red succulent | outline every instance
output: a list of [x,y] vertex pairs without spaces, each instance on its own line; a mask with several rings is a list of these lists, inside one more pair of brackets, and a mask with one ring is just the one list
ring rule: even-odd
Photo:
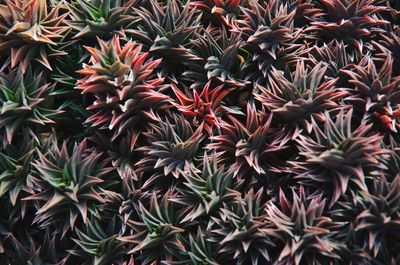
[[225,89],[223,85],[217,87],[210,90],[211,82],[208,82],[204,87],[200,95],[195,89],[193,92],[191,97],[188,97],[189,93],[185,93],[174,84],[171,87],[179,102],[173,102],[173,105],[185,116],[189,118],[193,125],[197,127],[202,123],[204,124],[204,129],[208,134],[212,134],[213,127],[221,127],[221,117],[222,113],[227,112],[222,103],[223,98],[231,92],[234,88]]
[[163,83],[164,79],[156,75],[154,71],[162,60],[153,60],[148,58],[149,54],[141,52],[142,46],[129,41],[122,47],[119,37],[115,36],[112,40],[107,43],[99,39],[99,43],[100,49],[89,47],[85,47],[91,55],[90,64],[85,64],[83,69],[77,72],[85,76],[77,82],[76,89],[81,90],[83,94],[94,94],[95,100],[88,109],[96,112],[86,121],[94,126],[100,126],[115,131],[114,136],[117,136],[133,124],[138,124],[142,117],[143,112],[155,108],[157,104],[167,99],[169,97],[157,92],[157,88]]

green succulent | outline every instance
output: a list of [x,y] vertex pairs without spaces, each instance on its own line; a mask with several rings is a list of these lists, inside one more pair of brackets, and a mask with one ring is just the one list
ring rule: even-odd
[[21,133],[29,127],[42,127],[54,125],[57,121],[53,120],[64,111],[56,107],[54,103],[57,92],[55,83],[48,83],[43,72],[37,72],[30,68],[24,74],[21,68],[14,70],[8,69],[7,65],[0,73],[0,128],[2,143],[3,147],[12,143],[15,136]]
[[127,251],[122,242],[117,239],[119,227],[116,216],[113,216],[111,220],[104,220],[103,222],[99,222],[96,218],[91,218],[91,220],[85,227],[82,232],[79,228],[75,231],[77,238],[71,238],[79,247],[79,250],[70,250],[71,255],[75,255],[85,260],[85,264],[107,265],[110,264],[120,264]]
[[135,19],[133,16],[133,8],[140,0],[96,0],[90,1],[74,0],[69,2],[65,1],[63,2],[69,12],[69,18],[67,22],[75,32],[74,39],[78,39],[89,40],[98,37],[105,39],[111,39],[119,30],[123,30],[130,27],[130,25],[135,23]]
[[180,224],[183,217],[176,204],[170,200],[176,196],[171,189],[160,198],[154,193],[150,196],[150,205],[146,207],[140,200],[136,209],[136,213],[138,220],[127,220],[127,224],[131,229],[130,235],[120,237],[120,241],[132,244],[134,246],[128,253],[137,253],[142,264],[149,264],[153,262],[167,261],[176,258],[180,258],[185,249],[184,245],[181,241],[182,234],[185,230]]
[[218,159],[216,155],[208,156],[205,152],[202,161],[202,170],[197,169],[194,165],[187,163],[181,173],[184,179],[183,188],[177,188],[179,195],[175,201],[181,204],[186,208],[185,213],[185,217],[180,221],[183,223],[188,221],[193,222],[199,219],[204,215],[209,216],[215,214],[224,203],[235,203],[239,198],[240,194],[237,190],[239,185],[234,180],[233,172],[229,172],[222,166],[218,166],[217,161]]
[[45,150],[38,152],[38,159],[32,163],[34,168],[29,179],[29,185],[32,189],[31,194],[22,200],[33,201],[37,208],[36,215],[32,223],[38,223],[40,227],[55,226],[56,230],[61,231],[63,236],[70,230],[75,228],[77,219],[82,220],[85,225],[89,222],[88,215],[91,214],[99,219],[102,212],[102,203],[105,203],[105,194],[107,194],[107,188],[114,186],[116,173],[110,165],[110,159],[103,159],[103,154],[98,152],[92,148],[88,148],[86,139],[79,144],[75,143],[72,145],[66,142],[59,147],[58,142],[51,138]]
[[[22,191],[26,188],[28,175],[30,174],[31,168],[31,162],[33,161],[36,150],[36,142],[29,133],[24,133],[18,144],[12,145],[7,145],[4,150],[0,151],[0,171],[2,172],[0,175],[0,197],[4,197],[7,193],[10,201],[13,206],[15,207]],[[19,202],[17,203],[25,204],[25,202]]]

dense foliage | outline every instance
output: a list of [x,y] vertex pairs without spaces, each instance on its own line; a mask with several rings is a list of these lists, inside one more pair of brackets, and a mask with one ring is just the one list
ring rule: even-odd
[[371,265],[400,265],[400,2],[394,0],[20,0],[0,0],[0,265],[89,265],[178,264]]

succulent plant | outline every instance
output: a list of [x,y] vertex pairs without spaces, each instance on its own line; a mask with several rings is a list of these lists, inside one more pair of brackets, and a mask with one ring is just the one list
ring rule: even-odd
[[[313,125],[312,137],[306,137],[302,135],[296,140],[298,144],[300,159],[293,163],[298,169],[299,174],[296,178],[302,179],[302,182],[316,187],[325,191],[332,195],[331,200],[331,206],[343,194],[348,190],[349,183],[356,186],[358,190],[368,190],[365,181],[365,176],[375,170],[384,169],[381,158],[388,153],[381,146],[382,137],[378,134],[371,131],[372,124],[367,124],[363,121],[356,127],[352,122],[352,108],[348,112],[342,111],[336,116],[336,120],[333,120],[329,112],[325,112],[325,123],[322,131],[314,120]],[[333,185],[328,190],[325,185]]]
[[183,188],[177,188],[179,194],[174,201],[185,206],[185,217],[180,221],[183,223],[187,221],[193,222],[193,221],[216,212],[224,203],[233,203],[237,201],[240,195],[241,194],[237,191],[240,183],[236,183],[233,177],[233,173],[229,171],[222,166],[218,166],[217,162],[218,158],[216,155],[209,156],[204,152],[202,170],[197,169],[194,165],[187,163],[181,172],[184,178]]
[[289,1],[285,1],[285,4],[289,5],[288,6],[288,10],[294,10],[295,12],[294,19],[294,23],[295,27],[301,28],[303,27],[307,27],[311,24],[309,23],[324,14],[321,14],[321,10],[314,7],[318,6],[318,2],[316,2],[312,0],[291,0]]
[[[21,197],[20,195],[25,188],[26,190],[26,182],[31,169],[31,163],[33,160],[37,143],[32,139],[28,133],[25,133],[20,140],[19,145],[8,145],[4,150],[0,151],[0,171],[2,172],[0,175],[0,198],[8,196],[9,200],[13,206],[17,206],[17,200]],[[19,202],[24,208],[26,203]]]
[[245,196],[235,204],[229,206],[225,204],[219,211],[219,216],[212,219],[215,224],[212,228],[210,241],[219,244],[218,253],[222,256],[228,255],[236,264],[259,264],[262,262],[270,262],[271,260],[269,249],[274,245],[271,238],[274,234],[273,230],[268,227],[266,211],[262,204],[263,188],[256,192],[251,188]]
[[245,58],[248,56],[243,48],[244,43],[241,39],[239,34],[231,34],[224,28],[217,28],[209,27],[204,30],[203,34],[197,34],[196,39],[192,41],[193,51],[201,59],[193,62],[183,74],[188,80],[196,81],[192,86],[196,87],[201,86],[210,81],[217,85],[225,85],[229,87],[243,88],[251,83],[249,80],[252,74],[249,68],[251,66]]
[[150,7],[146,7],[134,8],[135,19],[138,19],[137,27],[125,30],[126,36],[131,37],[144,45],[145,49],[158,58],[163,58],[163,72],[168,72],[175,73],[178,67],[182,65],[187,65],[194,61],[200,59],[194,55],[190,49],[190,40],[194,33],[200,31],[200,16],[196,14],[196,9],[190,10],[188,2],[183,7],[179,1],[167,0],[166,5],[155,0],[149,0]]
[[139,154],[135,150],[137,147],[137,142],[141,133],[139,132],[127,131],[125,135],[119,139],[114,141],[110,140],[106,135],[99,133],[89,139],[97,146],[97,148],[100,150],[107,153],[111,158],[112,166],[116,168],[119,175],[121,179],[131,179],[138,180],[138,175],[136,170],[134,161],[138,159]]
[[354,1],[346,0],[321,0],[323,15],[311,23],[312,25],[309,29],[309,31],[316,31],[318,35],[325,40],[330,40],[335,39],[342,40],[346,43],[351,45],[357,49],[361,53],[364,46],[362,40],[369,37],[373,34],[380,32],[379,28],[389,24],[389,22],[381,18],[381,14],[387,10],[387,7],[378,5],[378,0],[358,0]]
[[2,210],[0,214],[0,261],[5,264],[8,264],[10,259],[11,259],[10,255],[14,246],[13,243],[15,239],[13,234],[17,231],[21,231],[22,230],[17,228],[21,228],[21,223],[23,226],[22,220],[25,215],[26,211],[21,214],[22,206],[19,210],[17,205],[14,206],[8,199],[3,196],[0,200],[2,206]]
[[97,36],[101,38],[109,39],[120,30],[128,28],[135,22],[133,15],[132,9],[140,0],[109,0],[111,1],[98,0],[90,1],[75,0],[68,2],[64,2],[69,12],[70,19],[67,22],[75,32],[74,39],[84,39],[90,40]]
[[65,25],[64,20],[68,14],[60,12],[61,6],[59,4],[54,7],[50,7],[47,0],[4,0],[0,6],[0,49],[10,52],[11,56],[11,66],[13,68],[20,64],[22,72],[25,73],[30,63],[35,61],[49,69],[52,70],[48,57],[60,56],[66,54],[58,48],[68,29]]
[[81,90],[83,94],[93,94],[96,99],[88,109],[96,112],[86,121],[94,126],[99,126],[110,130],[114,130],[114,136],[118,136],[133,124],[138,124],[138,119],[142,116],[143,112],[148,110],[169,97],[156,91],[163,82],[164,78],[158,77],[154,71],[161,61],[157,60],[147,59],[149,55],[147,52],[141,53],[142,47],[129,40],[124,46],[121,45],[119,37],[115,36],[112,40],[107,43],[99,39],[100,49],[89,47],[86,48],[91,55],[90,65],[84,65],[83,69],[78,72],[85,76],[77,82],[76,89]]
[[0,261],[4,264],[30,264],[37,265],[68,264],[68,262],[75,264],[77,260],[71,259],[69,254],[64,250],[71,247],[69,240],[62,240],[58,234],[53,234],[51,228],[46,228],[40,231],[36,226],[32,224],[31,207],[27,207],[26,214],[22,217],[15,216],[15,211],[18,207],[13,205],[6,200],[1,199],[2,209],[0,216],[0,249]]
[[388,264],[392,261],[400,258],[398,253],[400,238],[400,197],[397,191],[400,187],[400,175],[397,175],[391,183],[388,183],[385,177],[377,178],[373,179],[373,184],[369,191],[362,193],[362,201],[363,211],[358,214],[355,219],[355,225],[354,229],[358,236],[362,238],[360,246],[371,251],[371,258],[376,259]]
[[296,43],[297,39],[301,36],[301,31],[295,31],[294,26],[294,18],[296,10],[289,10],[288,4],[283,4],[284,1],[273,0],[265,2],[250,1],[248,7],[242,7],[243,16],[233,21],[233,30],[242,34],[246,42],[246,47],[253,52],[253,61],[257,62],[259,69],[265,78],[272,64],[277,67],[284,65],[291,62],[296,56],[291,55],[297,53],[302,46]]
[[289,138],[287,134],[281,129],[277,130],[271,126],[272,116],[256,110],[254,103],[247,103],[246,124],[230,115],[230,123],[224,123],[221,127],[221,134],[212,137],[212,141],[206,148],[222,153],[221,158],[227,164],[231,165],[230,170],[234,171],[234,175],[240,178],[251,178],[252,174],[256,174],[260,179],[269,178],[269,171],[279,171],[276,154],[281,151],[286,149]]
[[176,95],[177,101],[172,103],[177,109],[181,113],[192,123],[192,125],[197,127],[202,124],[206,132],[211,135],[215,127],[220,128],[222,121],[221,117],[224,113],[235,112],[234,109],[225,108],[222,101],[233,89],[226,89],[221,85],[214,88],[210,89],[211,84],[209,81],[203,88],[200,94],[195,90],[193,92],[191,98],[188,92],[183,91],[173,84],[171,86],[174,93]]
[[134,265],[134,259],[132,255],[129,259],[129,260],[124,261],[123,265]]
[[6,264],[16,264],[49,265],[56,264],[61,265],[68,264],[68,262],[77,262],[71,259],[70,260],[70,255],[61,251],[58,246],[66,247],[56,241],[60,239],[59,238],[52,236],[49,229],[45,229],[43,239],[39,240],[34,238],[25,231],[25,235],[23,237],[19,235],[11,235],[8,241],[10,241],[10,246],[7,250],[6,255],[7,256],[6,260],[8,260]]
[[310,51],[311,58],[309,58],[315,66],[322,62],[327,66],[325,73],[326,76],[340,78],[335,84],[342,83],[344,78],[341,70],[345,70],[349,68],[351,64],[358,63],[358,58],[348,53],[346,49],[347,45],[345,45],[343,41],[334,40],[325,44],[321,47],[315,45]]
[[[393,74],[397,76],[400,74],[400,71],[397,66],[399,65],[400,61],[400,30],[397,26],[396,30],[391,31],[390,33],[384,34],[379,34],[380,38],[378,42],[373,42],[374,48],[376,48],[376,50],[384,55],[388,54],[386,53],[391,53],[391,58],[393,61]],[[380,59],[383,57],[383,60],[385,60],[386,56],[380,56],[381,57],[376,59]]]
[[324,117],[324,111],[331,109],[337,109],[342,107],[339,101],[349,93],[342,89],[338,89],[335,85],[337,79],[324,80],[324,75],[328,67],[320,62],[312,68],[305,65],[304,61],[301,60],[297,62],[296,72],[287,77],[280,71],[273,69],[268,76],[268,85],[265,87],[258,85],[259,92],[254,93],[255,99],[265,106],[270,112],[279,117],[280,120],[292,125],[296,128],[304,129],[309,133],[311,129],[311,117],[319,121],[323,121]]
[[377,69],[376,65],[372,59],[367,56],[362,59],[358,65],[351,64],[351,70],[342,70],[349,78],[348,82],[352,89],[353,95],[347,100],[351,101],[353,106],[361,107],[364,111],[376,116],[383,125],[393,132],[397,132],[397,128],[400,128],[400,110],[399,106],[400,102],[400,91],[397,89],[400,85],[400,77],[392,75],[393,61],[389,53],[384,56],[384,62],[380,69]]
[[24,73],[21,67],[15,70],[10,69],[6,63],[4,70],[3,68],[0,72],[0,85],[1,89],[0,98],[0,117],[1,145],[4,147],[13,142],[14,137],[22,133],[28,126],[35,127],[54,125],[56,116],[62,113],[62,109],[57,109],[54,103],[56,92],[56,84],[46,82],[44,73],[35,71],[29,68]]
[[346,223],[338,237],[340,241],[351,247],[352,254],[345,253],[341,253],[342,257],[347,258],[347,262],[351,262],[355,264],[395,264],[399,259],[398,251],[399,231],[398,221],[399,215],[398,207],[399,197],[396,192],[399,184],[399,175],[392,176],[388,179],[384,175],[380,174],[369,181],[368,190],[346,196],[338,202],[331,214],[334,219]]
[[385,177],[390,181],[388,182],[392,181],[397,174],[400,170],[400,145],[393,137],[389,137],[388,143],[384,144],[384,148],[389,151],[389,156],[384,162],[385,165],[387,169],[384,171],[385,175]]
[[72,250],[68,251],[73,255],[76,255],[85,260],[85,264],[97,264],[101,265],[110,264],[120,264],[127,251],[124,246],[124,244],[117,239],[118,235],[118,223],[115,216],[106,224],[102,224],[95,218],[88,223],[83,231],[76,229],[77,238],[71,239],[79,246],[79,250]]
[[122,186],[120,195],[121,197],[120,204],[118,210],[119,215],[124,225],[121,230],[121,233],[125,233],[126,230],[129,229],[129,226],[124,226],[131,220],[137,217],[137,205],[140,200],[144,203],[150,201],[152,194],[148,192],[145,188],[142,189],[141,183],[131,178],[124,178],[122,181]]
[[26,197],[23,200],[33,201],[37,208],[36,216],[33,222],[38,223],[41,228],[57,225],[56,230],[61,231],[63,236],[70,230],[75,228],[77,220],[81,220],[85,224],[89,223],[88,215],[91,214],[99,219],[102,211],[101,203],[105,201],[104,196],[108,188],[114,185],[114,168],[109,165],[109,159],[103,159],[102,154],[88,147],[86,139],[79,144],[74,144],[72,148],[66,141],[59,147],[57,142],[53,139],[49,139],[47,150],[38,152],[39,158],[33,163],[34,169],[29,180],[29,186],[32,187],[32,195]]
[[339,222],[333,222],[324,212],[326,201],[321,195],[315,196],[307,196],[303,187],[302,186],[297,194],[293,189],[292,199],[288,199],[281,189],[279,195],[279,201],[275,203],[271,201],[266,207],[266,218],[271,224],[271,229],[275,232],[275,236],[279,242],[279,255],[273,264],[286,265],[293,264],[297,265],[302,264],[333,264],[333,261],[338,261],[341,257],[337,254],[340,244],[334,240],[334,235],[339,231],[343,224]]
[[172,176],[177,179],[181,177],[185,165],[192,162],[196,157],[200,149],[200,145],[203,138],[202,131],[202,126],[198,127],[194,132],[189,123],[183,116],[174,115],[170,118],[166,118],[165,121],[159,118],[156,124],[150,126],[148,131],[142,133],[146,138],[146,145],[136,149],[144,154],[144,157],[136,163],[139,172],[152,172],[144,186],[154,183],[166,182],[171,183],[167,176]]
[[209,264],[212,265],[218,265],[224,262],[228,262],[228,258],[224,260],[215,250],[217,248],[217,244],[213,243],[206,239],[207,233],[206,234],[199,225],[196,235],[194,237],[191,233],[189,236],[189,241],[190,247],[188,253],[190,260],[190,264],[197,265]]
[[133,244],[134,247],[127,253],[139,253],[139,259],[142,264],[149,264],[153,262],[171,262],[174,257],[178,256],[185,251],[184,246],[181,241],[181,234],[186,230],[180,226],[180,219],[183,217],[178,210],[176,203],[169,201],[176,196],[171,189],[164,194],[162,198],[157,198],[157,194],[153,193],[150,199],[150,203],[149,207],[145,207],[140,201],[136,209],[139,220],[128,220],[127,223],[132,231],[130,235],[120,237],[121,241]]

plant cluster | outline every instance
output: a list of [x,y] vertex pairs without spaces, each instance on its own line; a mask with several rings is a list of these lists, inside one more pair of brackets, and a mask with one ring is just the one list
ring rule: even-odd
[[400,265],[400,6],[398,1],[381,0],[18,0],[0,0],[0,265],[77,265],[189,264],[354,265]]

